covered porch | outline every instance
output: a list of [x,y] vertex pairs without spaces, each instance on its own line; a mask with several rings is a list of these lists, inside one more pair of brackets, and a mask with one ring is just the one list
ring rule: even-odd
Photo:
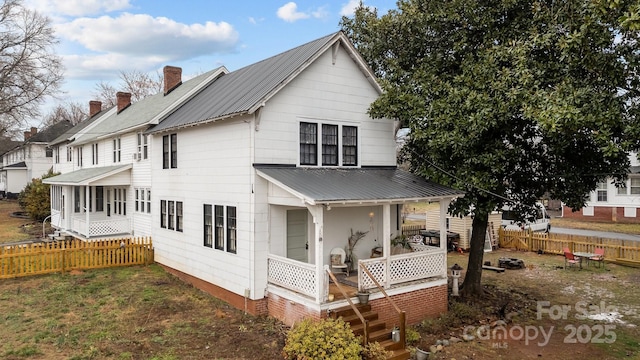
[[131,218],[128,212],[131,176],[130,172],[131,164],[126,165],[83,169],[45,179],[44,182],[51,185],[51,224],[59,231],[83,239],[93,239],[132,234]]
[[[258,175],[269,182],[270,247],[267,262],[268,292],[321,311],[345,305],[340,301],[330,301],[330,283],[328,271],[337,271],[331,267],[331,249],[341,248],[353,257],[352,269],[358,281],[353,284],[357,291],[369,291],[371,299],[383,297],[377,288],[376,282],[382,286],[387,294],[394,295],[446,285],[447,270],[446,261],[446,217],[442,216],[439,224],[442,236],[439,247],[426,245],[419,240],[402,238],[402,209],[404,205],[422,201],[439,203],[440,212],[445,213],[451,200],[463,194],[459,191],[430,182],[395,168],[349,169],[325,169],[264,167],[257,169]],[[354,231],[365,234],[353,249],[348,249],[348,238]]]

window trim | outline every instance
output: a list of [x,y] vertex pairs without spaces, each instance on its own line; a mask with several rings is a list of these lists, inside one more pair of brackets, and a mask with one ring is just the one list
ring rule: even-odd
[[[319,167],[358,167],[360,159],[359,156],[359,127],[355,125],[340,124],[336,122],[325,122],[319,121],[315,122],[305,121],[300,121],[299,126],[299,146],[298,161],[300,166]],[[318,146],[320,146],[320,154],[318,154]]]

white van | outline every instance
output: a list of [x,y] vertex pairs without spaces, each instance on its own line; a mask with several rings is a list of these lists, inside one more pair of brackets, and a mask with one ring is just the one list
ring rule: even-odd
[[531,221],[525,221],[524,223],[517,220],[518,217],[516,213],[508,206],[503,207],[501,225],[505,230],[528,230],[549,232],[551,226],[550,223],[550,218],[543,204],[538,202],[536,203],[537,211],[535,220]]

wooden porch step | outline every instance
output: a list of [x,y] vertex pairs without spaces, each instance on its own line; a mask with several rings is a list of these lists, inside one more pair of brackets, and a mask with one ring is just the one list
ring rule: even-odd
[[[382,330],[386,328],[386,324],[383,320],[377,319],[376,319],[369,322],[369,331],[370,333],[375,331]],[[351,329],[357,337],[363,335],[364,331],[364,326],[362,323],[358,322],[358,323],[351,326]]]
[[[345,306],[340,308],[334,309],[332,310],[330,316],[331,317],[335,319],[342,316],[343,318],[347,316],[354,315],[355,311],[349,306]],[[356,308],[362,313],[363,312],[367,312],[371,311],[371,305],[367,304],[365,305],[359,304],[355,304]]]
[[[362,323],[361,322],[360,318],[355,314],[351,314],[353,315],[344,316],[342,317],[343,321],[344,321],[351,324],[351,326],[354,326]],[[365,312],[361,312],[362,317],[366,320],[370,322],[378,319],[378,313],[376,312],[369,311]]]

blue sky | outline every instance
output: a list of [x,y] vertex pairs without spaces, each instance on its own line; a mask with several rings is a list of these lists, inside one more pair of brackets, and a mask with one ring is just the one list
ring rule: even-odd
[[[55,50],[63,58],[66,70],[62,97],[64,101],[73,101],[88,105],[97,84],[102,81],[117,84],[119,72],[133,70],[154,73],[167,64],[183,68],[183,80],[222,65],[232,71],[339,30],[339,20],[342,15],[350,16],[360,0],[314,0],[293,2],[269,0],[246,1],[192,0],[24,0],[26,5],[34,8],[51,19],[60,43]],[[380,15],[396,7],[395,0],[364,0],[365,5],[377,8]]]

